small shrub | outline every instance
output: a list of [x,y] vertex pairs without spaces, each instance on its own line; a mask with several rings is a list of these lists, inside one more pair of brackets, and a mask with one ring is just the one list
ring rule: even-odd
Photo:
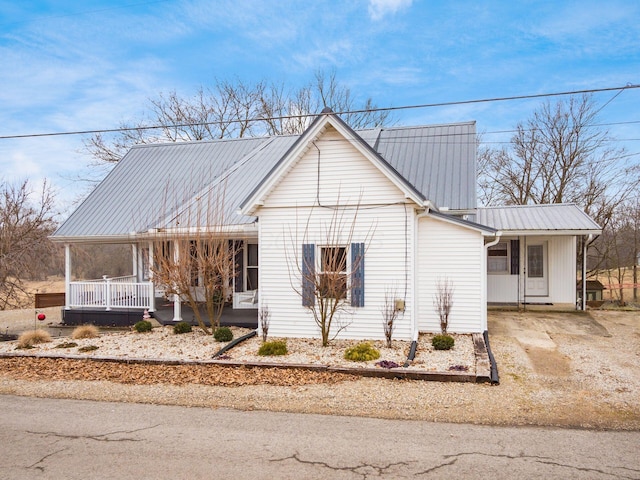
[[99,334],[98,328],[93,325],[83,325],[75,328],[72,333],[71,337],[74,339],[97,338]]
[[51,337],[47,331],[40,329],[29,331],[24,332],[19,336],[17,344],[17,348],[31,348],[37,344],[51,342]]
[[78,348],[78,352],[88,352],[93,351],[98,349],[100,347],[93,345],[89,345],[87,346],[86,346]]
[[353,361],[366,361],[375,360],[380,357],[380,353],[377,349],[373,348],[371,344],[367,342],[364,342],[352,347],[345,349],[344,358]]
[[133,327],[135,331],[139,333],[148,332],[152,330],[152,323],[146,320],[143,320],[138,322]]
[[215,330],[213,335],[216,341],[221,342],[229,342],[234,339],[233,338],[233,333],[229,327],[220,327]]
[[192,326],[188,323],[184,321],[180,321],[182,322],[179,322],[173,326],[173,330],[174,334],[181,334],[188,333],[192,332]]
[[449,350],[453,347],[455,342],[454,338],[449,335],[441,334],[435,335],[432,339],[432,346],[437,350]]
[[272,341],[263,343],[260,347],[258,351],[258,355],[263,356],[276,356],[285,355],[288,353],[286,341],[282,340],[277,341]]
[[66,343],[62,343],[55,346],[55,348],[73,348],[78,346],[78,344],[74,342],[64,342]]

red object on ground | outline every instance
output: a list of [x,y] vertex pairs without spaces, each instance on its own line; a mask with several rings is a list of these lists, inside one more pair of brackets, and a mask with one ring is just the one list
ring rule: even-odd
[[44,321],[46,319],[46,315],[42,313],[41,313],[37,315],[37,319],[41,321]]

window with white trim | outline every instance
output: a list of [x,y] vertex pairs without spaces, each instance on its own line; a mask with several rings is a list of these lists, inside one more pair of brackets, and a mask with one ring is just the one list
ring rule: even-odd
[[487,265],[487,272],[497,274],[507,274],[510,272],[509,263],[509,243],[505,241],[506,242],[500,242],[488,248]]

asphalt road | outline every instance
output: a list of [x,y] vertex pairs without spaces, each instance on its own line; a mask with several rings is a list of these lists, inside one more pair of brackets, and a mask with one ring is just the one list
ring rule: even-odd
[[520,427],[512,428],[363,418],[242,411],[6,396],[0,396],[0,478],[5,479],[232,479],[270,479],[475,478],[537,478],[640,479],[640,432],[619,432]]

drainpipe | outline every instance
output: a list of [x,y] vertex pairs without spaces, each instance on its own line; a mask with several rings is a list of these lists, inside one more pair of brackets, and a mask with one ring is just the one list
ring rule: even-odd
[[594,240],[594,235],[590,233],[585,241],[583,236],[583,251],[582,274],[582,301],[581,310],[584,311],[586,310],[586,276],[587,254],[587,249],[590,243]]
[[488,253],[488,249],[492,246],[496,245],[500,241],[502,234],[501,230],[495,233],[495,239],[492,241],[484,245],[485,248],[483,262],[484,262],[483,273],[485,282],[484,285],[484,307],[482,310],[483,314],[482,322],[485,329],[489,328],[488,327],[487,316],[487,306],[488,302],[487,293],[487,287],[488,277],[486,264],[487,264]]

